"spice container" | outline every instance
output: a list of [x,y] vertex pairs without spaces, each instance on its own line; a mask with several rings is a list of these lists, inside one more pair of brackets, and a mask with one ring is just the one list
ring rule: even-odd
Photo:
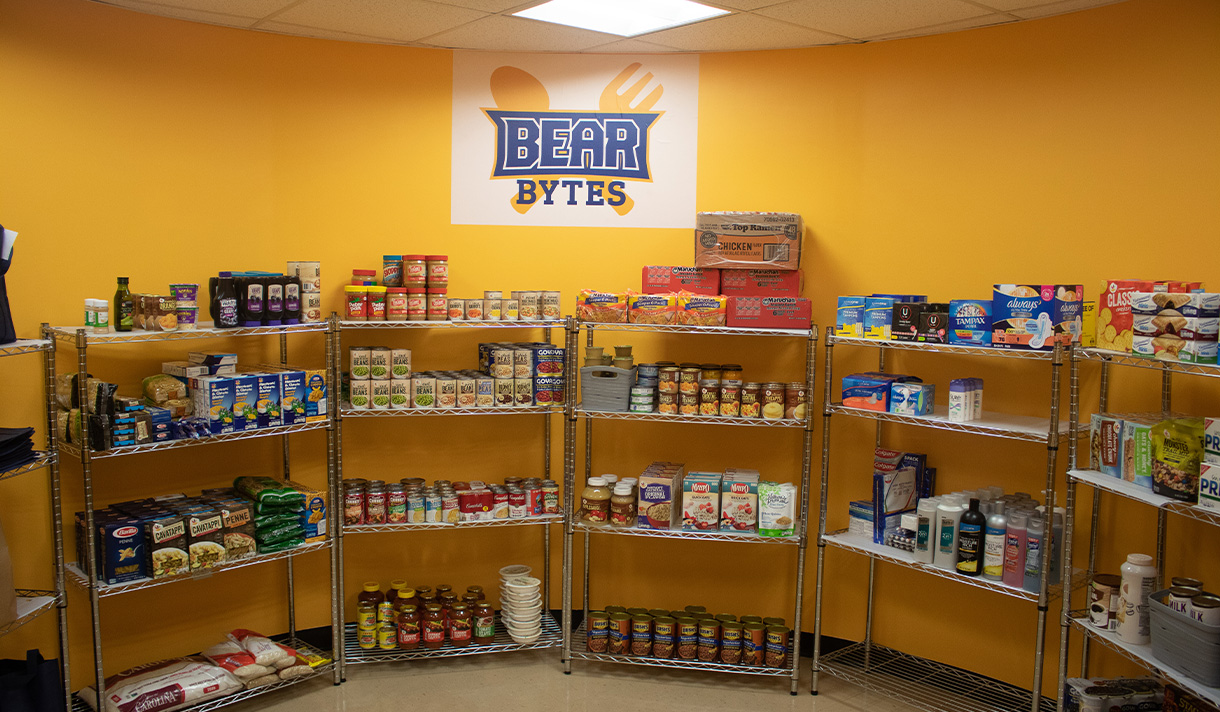
[[386,304],[386,321],[406,321],[408,318],[408,304],[407,289],[402,287],[392,287],[387,289]]
[[426,290],[422,288],[406,288],[407,296],[407,321],[425,321],[427,318],[427,297]]
[[346,305],[344,318],[348,321],[367,321],[367,299],[368,297],[367,288],[363,286],[353,286],[349,285],[344,288]]
[[446,288],[449,283],[449,276],[448,259],[447,255],[426,255],[427,277],[427,282],[429,289],[436,287]]
[[631,637],[632,621],[632,616],[626,613],[615,613],[610,616],[609,626],[608,649],[609,654],[624,655],[628,654]]
[[589,613],[587,638],[586,639],[588,652],[602,653],[607,652],[610,628],[610,613],[593,611]]
[[430,285],[427,291],[427,321],[444,321],[448,319],[448,305],[447,290],[443,288],[434,288]]
[[657,658],[668,659],[673,657],[675,650],[676,619],[667,615],[654,617],[653,623],[652,656]]
[[427,264],[424,255],[404,255],[402,261],[402,283],[404,287],[413,288],[411,287],[424,288],[427,284]]
[[698,660],[705,662],[712,662],[717,660],[719,656],[720,632],[720,622],[710,616],[698,620]]
[[632,615],[631,632],[631,655],[646,656],[652,652],[652,618],[649,614]]

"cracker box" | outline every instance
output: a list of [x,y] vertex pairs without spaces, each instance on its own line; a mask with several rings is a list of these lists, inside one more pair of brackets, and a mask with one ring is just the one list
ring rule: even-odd
[[895,298],[887,296],[873,296],[866,297],[864,309],[863,338],[888,341],[891,337],[892,315]]
[[765,212],[703,212],[697,214],[695,234],[695,266],[709,268],[768,268],[793,271],[799,269],[803,234],[803,224],[800,214]]
[[891,330],[891,339],[901,341],[917,341],[919,332],[921,314],[926,306],[926,302],[895,302],[892,309]]
[[757,471],[728,469],[722,479],[720,512],[720,531],[754,531],[757,524],[758,500],[758,484],[761,476]]
[[647,294],[661,294],[685,291],[697,294],[714,295],[721,293],[721,274],[719,269],[709,268],[674,266],[643,266],[642,271],[642,293]]
[[837,302],[835,336],[861,338],[864,330],[864,315],[867,299],[861,296],[839,296]]
[[1204,418],[1204,457],[1205,461],[1217,464],[1220,464],[1220,418]]
[[950,301],[949,308],[948,343],[974,346],[990,346],[992,342],[992,302],[988,300],[959,299]]
[[1095,324],[1095,339],[1097,348],[1125,352],[1131,351],[1132,323],[1132,295],[1137,292],[1153,290],[1155,283],[1147,280],[1105,280],[1097,305],[1097,312]]
[[684,469],[682,465],[667,463],[653,463],[638,477],[638,513],[637,528],[645,529],[666,530],[679,528],[680,498]]
[[1220,463],[1205,462],[1201,464],[1200,471],[1198,505],[1203,508],[1213,510],[1220,510]]
[[[201,376],[190,379],[190,389],[194,411],[199,417],[207,417],[212,434],[230,433],[236,431],[235,418],[235,382],[231,376]],[[154,424],[157,417],[154,413]]]
[[1056,342],[1067,344],[1078,338],[1081,304],[1080,287],[1072,285],[1033,285],[1005,284],[994,285],[992,305],[992,344],[999,348],[1038,350],[1052,350]]
[[706,531],[718,529],[720,516],[721,473],[689,472],[682,480],[682,531]]
[[941,303],[926,303],[920,313],[917,332],[917,338],[918,342],[935,343],[948,343],[949,304]]
[[1122,435],[1123,421],[1115,416],[1103,413],[1097,413],[1091,415],[1090,440],[1091,468],[1107,475],[1121,479],[1123,475],[1123,442]]
[[811,303],[809,299],[797,297],[728,297],[726,324],[730,327],[791,329],[809,329],[812,321]]
[[754,269],[725,269],[720,271],[720,293],[726,296],[791,297],[800,297],[803,274],[802,270]]
[[890,388],[889,412],[900,415],[921,416],[930,415],[933,411],[935,399],[935,386],[930,384],[911,382],[894,382]]

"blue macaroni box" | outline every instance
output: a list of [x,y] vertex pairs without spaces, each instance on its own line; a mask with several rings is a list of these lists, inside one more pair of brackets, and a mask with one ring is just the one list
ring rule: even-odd
[[279,371],[280,408],[283,425],[294,425],[306,422],[306,400],[307,396],[304,372],[293,370]]
[[[233,378],[226,376],[201,376],[190,379],[190,389],[195,415],[208,419],[211,434],[230,433],[236,431],[234,409],[235,404],[234,383]],[[157,422],[157,413],[153,413],[155,425]]]
[[282,426],[284,424],[281,407],[280,375],[272,373],[250,373],[245,375],[255,377],[257,381],[256,413],[257,427],[261,428]]
[[892,313],[895,299],[889,296],[872,296],[866,298],[864,310],[863,333],[863,338],[890,341]]
[[234,391],[233,400],[233,419],[235,431],[245,431],[256,430],[259,426],[258,415],[259,377],[245,374],[229,377],[233,384]]
[[837,311],[835,336],[861,338],[864,330],[864,311],[866,304],[866,298],[862,296],[839,296],[837,304]]
[[950,301],[949,318],[949,343],[976,346],[992,346],[992,300],[959,299]]

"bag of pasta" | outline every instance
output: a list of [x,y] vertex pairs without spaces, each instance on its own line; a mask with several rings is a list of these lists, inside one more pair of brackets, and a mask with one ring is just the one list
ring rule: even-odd
[[678,308],[678,294],[631,294],[629,302],[628,321],[632,323],[645,324],[673,324],[677,322]]
[[583,288],[578,294],[577,317],[579,321],[598,323],[626,323],[629,292],[602,292]]
[[678,296],[677,323],[694,326],[722,326],[726,325],[727,303],[727,298],[719,295],[700,295],[682,291]]

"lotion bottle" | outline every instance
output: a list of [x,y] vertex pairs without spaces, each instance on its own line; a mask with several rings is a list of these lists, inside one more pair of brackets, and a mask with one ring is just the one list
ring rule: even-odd
[[1007,520],[1004,503],[998,501],[992,503],[992,511],[987,519],[984,536],[982,578],[994,581],[1001,581],[1003,577],[1007,530]]
[[917,506],[918,528],[917,532],[916,547],[913,553],[913,557],[915,561],[929,564],[933,563],[935,549],[937,541],[936,533],[937,525],[937,500],[930,498],[925,498],[920,500]]
[[1027,538],[1027,527],[1028,515],[1024,512],[1017,510],[1008,515],[1004,562],[1003,583],[1016,588],[1023,588],[1024,578]]
[[964,509],[961,496],[955,494],[946,496],[937,507],[937,526],[936,530],[937,542],[934,557],[934,565],[945,570],[955,570],[957,562],[958,550],[958,528]]
[[1031,592],[1039,592],[1042,569],[1046,562],[1046,550],[1047,538],[1044,520],[1041,515],[1035,514],[1029,518],[1027,525],[1026,544],[1026,555],[1024,573],[1024,590]]

